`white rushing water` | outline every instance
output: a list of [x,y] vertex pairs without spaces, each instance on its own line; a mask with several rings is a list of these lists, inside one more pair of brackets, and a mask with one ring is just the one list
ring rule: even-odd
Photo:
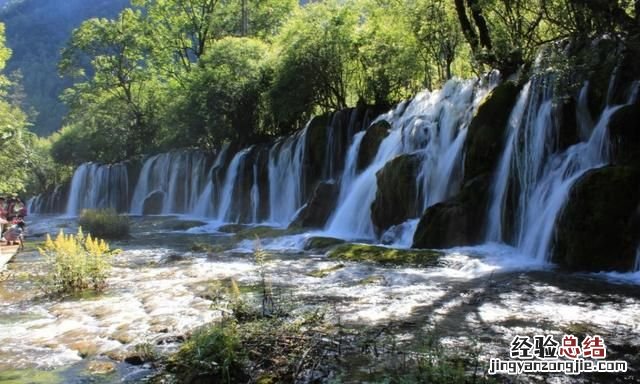
[[221,170],[227,157],[229,149],[229,144],[227,143],[221,149],[216,156],[215,160],[206,177],[206,184],[202,192],[198,197],[194,207],[190,214],[205,217],[215,217],[216,213],[219,189],[217,185],[215,177]]
[[[515,245],[522,253],[540,261],[547,261],[556,220],[568,197],[569,192],[575,181],[587,171],[605,165],[609,160],[609,143],[607,129],[610,117],[623,105],[607,105],[592,127],[589,117],[580,115],[588,113],[585,89],[581,90],[577,109],[579,129],[585,139],[563,150],[558,148],[558,127],[553,118],[554,100],[552,75],[540,75],[533,78],[523,89],[509,119],[506,147],[498,166],[488,216],[487,241],[507,241],[502,224],[507,214],[506,197],[510,187],[509,183],[515,181],[518,192],[514,233]],[[635,89],[628,103],[632,102],[635,97]]]
[[160,194],[162,198],[161,214],[183,213],[190,212],[197,204],[198,198],[205,186],[207,173],[206,164],[206,157],[203,153],[186,151],[165,153],[153,156],[145,161],[142,168],[132,197],[130,213],[137,215],[143,214],[145,201],[154,194]]
[[85,163],[78,167],[73,176],[69,195],[66,208],[66,216],[77,216],[83,208],[113,208],[117,210],[126,210],[128,198],[128,177],[127,168],[124,164],[104,165],[93,163]]
[[269,204],[270,212],[268,221],[272,223],[283,225],[287,225],[293,218],[298,209],[303,205],[303,191],[304,181],[303,164],[305,153],[305,143],[308,124],[303,130],[273,145],[269,153],[268,171],[269,181]]
[[[422,92],[407,104],[402,103],[394,110],[380,117],[391,124],[391,132],[382,142],[372,163],[358,175],[355,171],[356,162],[352,160],[351,155],[358,152],[361,141],[359,137],[355,138],[349,150],[343,178],[338,206],[325,229],[328,235],[344,238],[374,239],[375,235],[370,215],[370,208],[377,190],[376,173],[398,154],[417,153],[422,157],[423,161],[418,181],[421,204],[424,208],[447,198],[455,191],[461,180],[461,162],[466,130],[475,110],[485,95],[495,85],[495,81],[468,80],[464,81],[454,79],[447,82],[441,90],[430,92]],[[415,226],[406,226],[411,230],[415,230]]]
[[244,160],[252,148],[247,148],[237,153],[232,160],[227,170],[224,183],[222,189],[220,203],[217,210],[218,212],[218,219],[222,221],[235,221],[239,213],[234,211],[233,206],[234,188]]

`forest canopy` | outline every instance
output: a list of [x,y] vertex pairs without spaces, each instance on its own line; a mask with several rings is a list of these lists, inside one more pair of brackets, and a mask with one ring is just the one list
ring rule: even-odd
[[[528,71],[542,45],[558,42],[584,42],[605,35],[613,39],[638,39],[638,4],[628,0],[326,0],[300,4],[297,0],[135,0],[114,18],[92,18],[75,29],[61,56],[58,70],[74,84],[61,96],[69,109],[63,128],[41,145],[57,164],[70,167],[86,161],[112,162],[176,148],[194,147],[212,150],[229,141],[244,146],[299,129],[311,115],[357,105],[370,104],[387,107],[425,88],[434,89],[453,76],[468,77],[498,69],[504,77]],[[48,169],[59,179],[64,172]]]

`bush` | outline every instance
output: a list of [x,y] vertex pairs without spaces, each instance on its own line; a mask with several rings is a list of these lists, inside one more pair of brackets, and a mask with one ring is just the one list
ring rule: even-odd
[[43,290],[50,294],[62,294],[77,293],[87,290],[102,291],[106,286],[106,279],[111,268],[110,257],[120,250],[110,250],[109,246],[104,240],[93,238],[89,235],[85,236],[80,228],[76,235],[71,234],[66,235],[61,231],[53,241],[48,234],[43,247],[39,248],[39,252],[45,259],[47,270],[43,283]]
[[80,226],[86,230],[90,234],[96,237],[110,239],[121,239],[129,237],[130,223],[129,218],[126,216],[117,214],[115,210],[111,209],[95,210],[87,210],[82,211],[78,221]]

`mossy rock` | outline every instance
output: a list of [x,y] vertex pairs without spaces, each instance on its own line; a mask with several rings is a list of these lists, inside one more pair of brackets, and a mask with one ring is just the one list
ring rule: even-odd
[[173,219],[162,223],[161,227],[164,229],[179,231],[182,230],[187,230],[193,228],[202,226],[208,224],[202,221],[194,220],[185,220]]
[[490,173],[494,171],[500,158],[505,141],[505,132],[509,117],[517,99],[520,88],[513,82],[507,81],[493,89],[478,109],[469,126],[465,146],[465,160],[464,164],[465,182],[483,174]]
[[586,172],[571,188],[568,201],[556,224],[552,256],[554,262],[567,269],[577,271],[629,271],[633,267],[640,229],[637,217],[637,209],[640,202],[640,169],[632,167],[610,166]]
[[328,237],[323,237],[317,236],[319,237],[311,237],[305,241],[304,246],[304,250],[325,250],[337,245],[345,243],[345,241],[341,239],[334,238]]
[[322,178],[323,167],[325,162],[327,142],[327,126],[330,124],[331,114],[324,114],[315,117],[311,120],[307,128],[304,145],[305,145],[304,168],[304,194],[305,198],[311,193],[313,185]]
[[237,241],[252,239],[272,238],[301,233],[303,230],[299,228],[286,228],[288,229],[265,226],[257,226],[244,229],[238,232],[234,236],[234,240]]
[[612,146],[612,159],[615,164],[626,165],[631,165],[640,168],[640,128],[637,123],[640,121],[640,106],[636,105],[630,105],[621,108],[612,115],[609,122],[609,130]]
[[430,250],[400,249],[389,248],[380,246],[363,244],[355,244],[351,243],[336,246],[328,252],[328,258],[335,260],[363,262],[372,262],[387,265],[404,266],[402,265],[421,266],[432,266],[437,265],[439,258],[442,254],[441,252]]
[[492,179],[490,175],[484,175],[471,180],[464,186],[459,194],[449,200],[433,205],[426,210],[419,221],[414,237],[412,247],[417,248],[448,248],[456,246],[474,245],[482,242],[484,235],[484,223],[490,186]]
[[419,216],[420,212],[417,203],[417,188],[416,181],[420,168],[422,159],[419,155],[413,154],[408,155],[401,155],[388,162],[376,175],[377,179],[377,190],[375,199],[371,206],[371,218],[377,234],[379,235],[392,226],[402,223],[411,218]]
[[297,214],[290,224],[290,228],[323,228],[335,208],[339,192],[339,186],[334,182],[319,182],[309,200],[305,205]]
[[381,143],[389,134],[392,126],[386,120],[380,120],[368,128],[361,142],[357,160],[357,170],[362,170],[368,167],[374,159]]

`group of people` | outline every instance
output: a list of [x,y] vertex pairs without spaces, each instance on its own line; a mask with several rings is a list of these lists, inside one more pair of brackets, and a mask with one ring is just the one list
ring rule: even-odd
[[22,241],[25,227],[24,219],[27,215],[27,209],[25,203],[20,198],[14,197],[8,198],[0,197],[0,230],[3,238],[7,245],[17,244],[21,246],[23,245]]

